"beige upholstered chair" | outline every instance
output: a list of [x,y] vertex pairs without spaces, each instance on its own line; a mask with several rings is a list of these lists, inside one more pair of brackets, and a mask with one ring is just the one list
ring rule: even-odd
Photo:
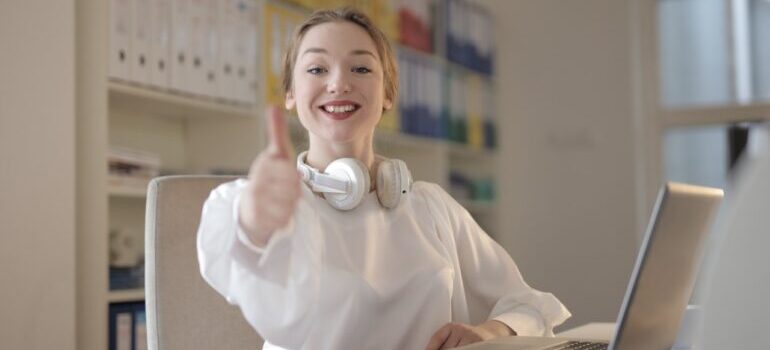
[[202,205],[212,189],[220,184],[235,179],[227,176],[172,176],[153,179],[149,186],[146,214],[146,300],[147,331],[149,350],[239,349],[260,349],[262,342],[258,335],[247,323],[237,308],[230,305],[205,282],[200,275],[196,249],[196,235],[201,213]]

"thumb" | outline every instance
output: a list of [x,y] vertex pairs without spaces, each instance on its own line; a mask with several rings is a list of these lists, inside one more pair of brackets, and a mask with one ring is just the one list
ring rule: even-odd
[[269,145],[269,151],[278,158],[291,159],[294,157],[294,153],[285,118],[281,110],[276,105],[269,105],[266,112],[266,117]]

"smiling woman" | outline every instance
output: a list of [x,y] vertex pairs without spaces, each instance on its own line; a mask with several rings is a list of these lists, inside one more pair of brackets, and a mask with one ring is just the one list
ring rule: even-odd
[[321,150],[318,146],[327,145],[338,149],[342,148],[349,149],[355,154],[364,156],[365,160],[373,160],[374,156],[364,154],[372,140],[374,129],[384,110],[392,107],[392,100],[386,96],[384,89],[384,77],[382,64],[373,41],[364,29],[355,24],[343,22],[331,22],[318,25],[304,35],[298,50],[299,55],[291,74],[293,78],[292,84],[286,94],[286,109],[297,109],[300,120],[309,133],[310,151],[307,161],[312,165],[319,155],[312,150]]
[[351,9],[316,12],[298,28],[285,58],[284,75],[285,108],[295,109],[309,137],[309,148],[294,161],[283,117],[273,108],[268,117],[270,144],[253,162],[248,179],[224,184],[213,191],[204,206],[198,234],[198,252],[203,278],[230,302],[240,306],[244,316],[265,341],[264,349],[446,349],[507,335],[553,335],[553,329],[571,315],[555,296],[535,290],[526,284],[510,256],[480,228],[467,211],[435,183],[413,182],[405,162],[376,155],[372,147],[375,127],[385,110],[392,108],[398,91],[397,73],[392,52],[382,33],[361,13]]

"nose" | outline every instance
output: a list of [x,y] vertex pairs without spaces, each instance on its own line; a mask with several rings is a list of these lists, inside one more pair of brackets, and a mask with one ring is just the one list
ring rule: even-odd
[[331,94],[343,94],[351,92],[352,87],[348,78],[344,71],[339,71],[335,74],[332,74],[327,84],[327,92]]

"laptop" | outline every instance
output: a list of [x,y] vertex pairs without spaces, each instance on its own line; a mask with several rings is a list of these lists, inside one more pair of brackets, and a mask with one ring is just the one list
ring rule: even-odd
[[627,350],[636,349],[670,349],[675,341],[684,312],[691,295],[712,220],[723,196],[723,191],[719,189],[669,182],[660,190],[644,240],[639,251],[634,269],[616,322],[617,326],[610,343],[583,339],[532,337],[505,337],[461,347],[465,350],[541,350],[574,349],[588,350],[601,349]]

